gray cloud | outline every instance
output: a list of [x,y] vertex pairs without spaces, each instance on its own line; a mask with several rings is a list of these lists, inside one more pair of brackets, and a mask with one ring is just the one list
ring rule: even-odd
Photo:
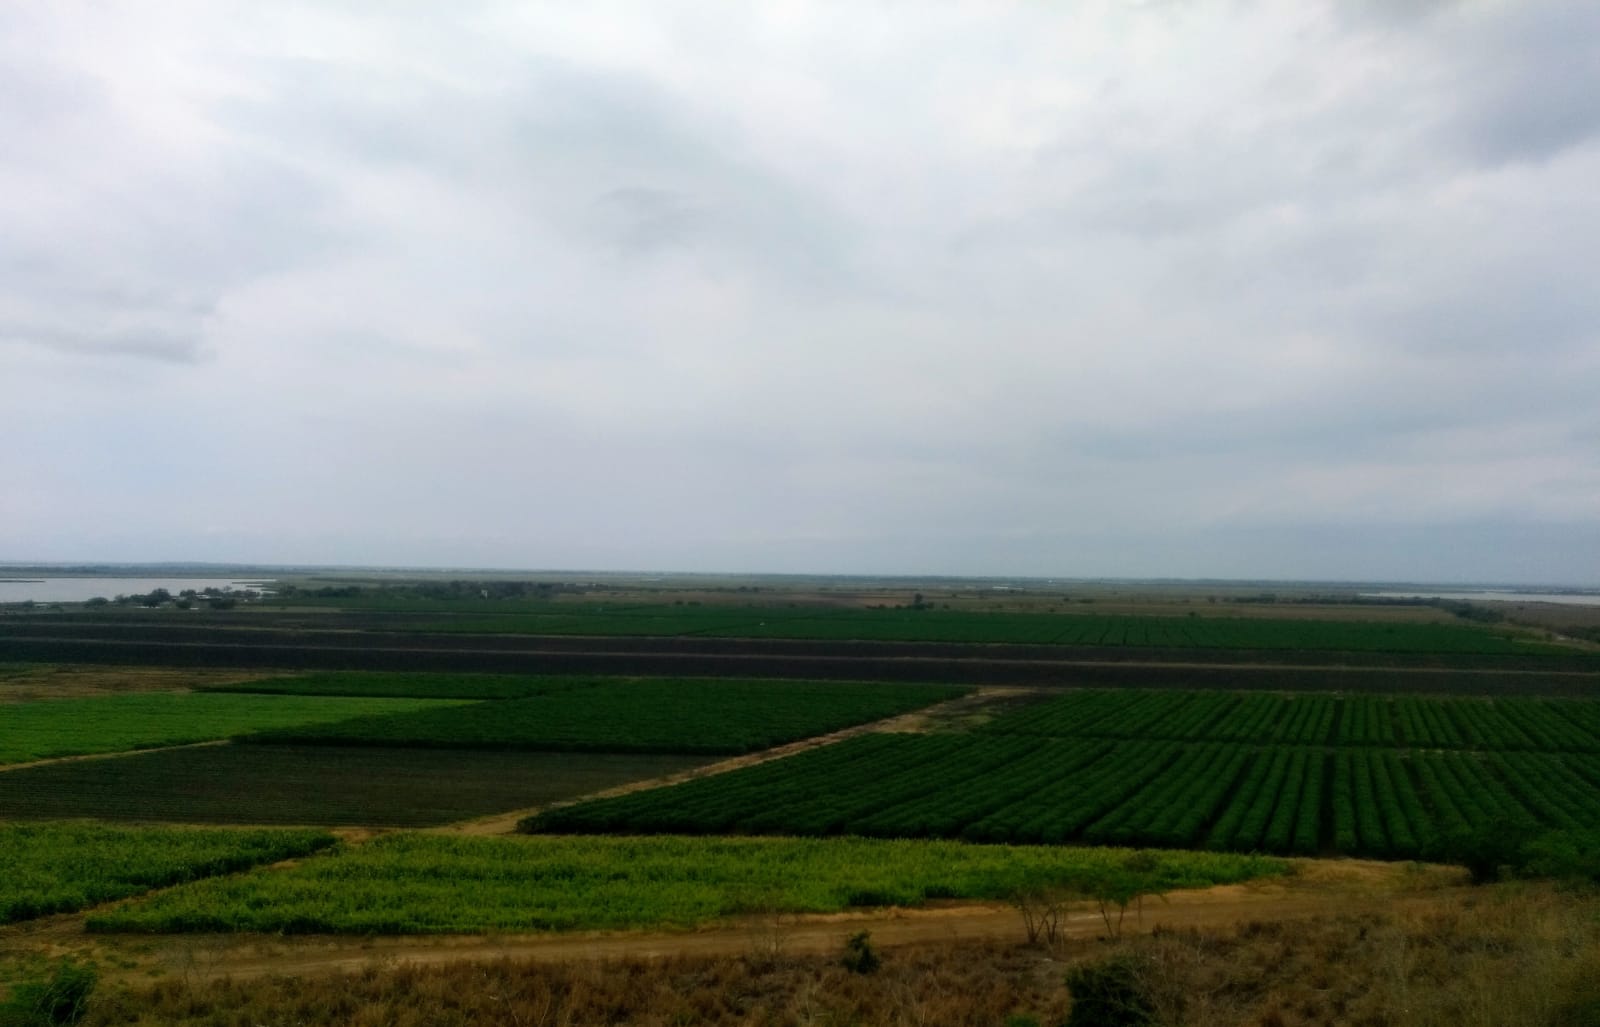
[[[0,478],[25,483],[0,500],[0,556],[623,566],[896,572],[1600,579],[1592,512],[1600,506],[1600,320],[1590,276],[1600,218],[1594,14],[1568,4],[1132,5],[1110,1],[1077,9],[559,8],[492,3],[374,10],[324,5],[27,8],[0,12],[0,131],[27,142],[0,156],[0,362],[11,418],[55,428],[0,455]],[[179,495],[187,523],[151,515]]]

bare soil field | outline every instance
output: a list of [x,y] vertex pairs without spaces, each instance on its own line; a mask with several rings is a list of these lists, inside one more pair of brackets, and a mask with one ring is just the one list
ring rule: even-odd
[[202,687],[233,684],[279,675],[272,671],[253,671],[234,668],[182,668],[143,666],[107,666],[95,664],[12,664],[0,666],[0,704],[32,701],[42,699],[74,698],[146,691],[184,691]]

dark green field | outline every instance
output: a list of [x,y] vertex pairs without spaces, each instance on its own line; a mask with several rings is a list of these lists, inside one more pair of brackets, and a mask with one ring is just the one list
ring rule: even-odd
[[200,690],[211,692],[285,695],[465,699],[485,700],[524,698],[614,681],[604,677],[382,672],[349,671],[306,674],[206,687]]
[[281,744],[324,744],[605,752],[744,753],[894,715],[965,694],[965,689],[946,686],[861,683],[649,679],[618,681],[531,698],[497,701],[390,716],[376,716],[257,734],[249,740]]
[[702,781],[549,811],[524,825],[531,831],[730,833],[964,838],[990,842],[1122,844],[1407,858],[1450,856],[1469,838],[1487,831],[1587,831],[1600,821],[1600,756],[1595,755],[1600,708],[1584,702],[1437,700],[1093,692],[1071,695],[1005,716],[972,735],[875,735]]
[[478,616],[458,604],[456,616],[408,624],[409,631],[462,633],[892,641],[1214,649],[1471,654],[1517,654],[1568,651],[1477,625],[1386,620],[1332,620],[1003,612],[994,613],[929,609],[840,609],[834,610],[722,607],[686,608],[652,605],[584,609],[575,605],[550,606],[524,613]]
[[0,773],[0,820],[75,818],[184,823],[429,826],[566,799],[630,781],[673,773],[701,762],[693,757],[668,755],[523,753],[361,748],[231,745],[140,754],[112,759],[54,764]]
[[1086,690],[1068,693],[1017,712],[986,726],[989,731],[1055,737],[1083,737],[1140,740],[1229,741],[1328,746],[1402,746],[1425,749],[1471,749],[1491,751],[1600,752],[1600,702],[1561,699],[1399,697],[1255,694],[1198,691],[1130,693],[1107,690]]
[[147,693],[16,703],[0,707],[0,764],[80,754],[103,753],[214,740],[257,730],[342,720],[356,716],[449,707],[455,704],[447,700],[308,696],[269,696],[151,692]]

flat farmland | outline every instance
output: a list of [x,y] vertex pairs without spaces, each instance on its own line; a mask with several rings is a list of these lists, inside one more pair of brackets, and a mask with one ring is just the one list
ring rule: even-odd
[[0,826],[0,924],[78,909],[162,887],[309,854],[334,845],[335,839],[325,832],[274,830],[136,830],[124,827],[91,824],[47,823]]
[[469,614],[414,623],[413,630],[470,633],[889,641],[1215,649],[1472,654],[1510,654],[1561,650],[1532,639],[1473,625],[1402,620],[1321,620],[1224,617],[949,611],[933,609],[872,609],[806,610],[710,607],[698,610],[644,605],[586,610],[570,608],[479,617]]
[[1120,844],[1405,858],[1452,857],[1470,837],[1488,831],[1588,832],[1600,819],[1600,755],[1595,754],[1594,706],[1522,700],[1436,700],[1252,696],[1205,693],[1083,693],[1008,714],[970,735],[874,735],[712,778],[548,811],[523,824],[532,832],[723,833],[959,838],[987,842]]
[[203,686],[203,691],[229,693],[317,696],[356,696],[394,698],[433,698],[486,700],[523,698],[607,683],[613,679],[599,677],[434,673],[393,673],[352,671],[294,675]]
[[16,763],[63,756],[113,752],[208,741],[264,729],[278,729],[362,716],[412,712],[455,705],[451,700],[170,693],[142,693],[7,704],[0,719],[0,763]]
[[1086,887],[1107,877],[1135,874],[1150,892],[1234,882],[1286,872],[1285,863],[1269,858],[1216,853],[1159,853],[1137,862],[1128,851],[994,846],[861,839],[549,838],[475,838],[397,834],[284,869],[195,884],[97,913],[88,920],[91,931],[232,931],[391,934],[502,931],[595,930],[668,926],[685,928],[742,914],[831,913],[851,907],[916,906],[935,898],[1003,900],[1026,887]]
[[1328,746],[1402,746],[1425,749],[1525,750],[1540,752],[1600,752],[1600,702],[1526,698],[1462,698],[1247,694],[1203,691],[1131,693],[1105,690],[1073,691],[1018,711],[985,726],[988,731],[1039,736],[1182,741],[1233,741]]
[[0,819],[94,818],[111,821],[402,827],[428,826],[563,800],[637,780],[663,776],[698,765],[699,759],[679,755],[474,752],[366,747],[227,745],[137,754],[114,759],[58,763],[0,772]]
[[259,733],[249,740],[269,743],[359,745],[560,751],[731,754],[750,752],[910,711],[965,694],[966,690],[948,686],[834,682],[653,679],[616,681],[529,698],[365,717]]
[[[228,620],[189,621],[146,611],[89,619],[71,614],[0,618],[0,659],[254,669],[258,672],[355,671],[441,675],[698,677],[921,682],[979,685],[1358,691],[1377,693],[1600,695],[1600,654],[1473,624],[1391,620],[1118,616],[891,610],[781,611],[797,619],[782,630],[790,637],[738,637],[746,618],[756,632],[770,610],[720,609],[717,631],[701,632],[685,620],[665,634],[628,634],[652,618],[617,614],[614,632],[584,635],[575,621],[567,634],[541,634],[531,619],[507,627],[511,634],[419,629],[446,618],[461,627],[476,616],[466,612],[450,618],[320,611],[293,619],[277,611],[253,612]],[[505,697],[517,687],[501,683],[492,697]],[[810,633],[801,617],[829,630]]]

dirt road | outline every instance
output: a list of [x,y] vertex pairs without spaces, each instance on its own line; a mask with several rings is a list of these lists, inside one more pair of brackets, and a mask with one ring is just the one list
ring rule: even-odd
[[[1022,942],[1024,935],[1020,913],[1008,905],[951,902],[918,909],[886,909],[823,915],[754,917],[691,931],[588,932],[566,934],[364,938],[319,936],[292,938],[251,935],[99,936],[84,934],[81,913],[0,929],[0,959],[23,951],[94,958],[110,977],[133,982],[169,974],[195,979],[350,972],[372,967],[494,960],[575,961],[825,953],[837,951],[849,935],[868,929],[876,946],[886,948],[932,942],[992,940]],[[1146,898],[1142,912],[1129,908],[1122,927],[1125,932],[1149,931],[1157,927],[1210,927],[1422,906],[1455,894],[1459,872],[1449,868],[1414,869],[1406,865],[1339,860],[1299,862],[1299,872],[1289,877],[1173,893],[1164,899]],[[1092,938],[1108,933],[1102,914],[1091,902],[1071,906],[1063,931],[1069,937]]]

